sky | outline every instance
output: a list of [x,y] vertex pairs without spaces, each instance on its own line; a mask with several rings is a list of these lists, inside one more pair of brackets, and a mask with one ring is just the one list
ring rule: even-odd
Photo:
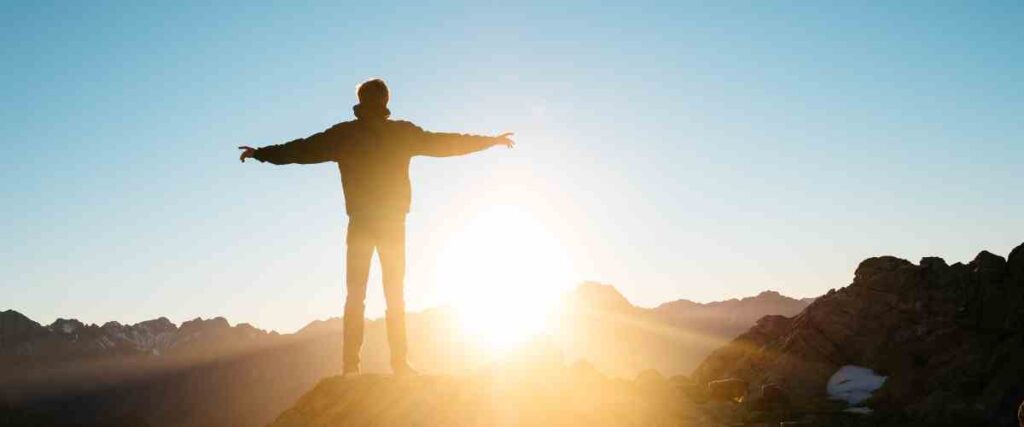
[[[345,208],[335,165],[281,166],[237,161],[237,145],[269,145],[312,134],[351,117],[354,85],[373,76],[389,81],[393,117],[411,120],[427,130],[488,134],[516,131],[517,146],[458,158],[413,160],[414,202],[408,221],[407,304],[416,310],[448,303],[460,265],[445,254],[460,242],[498,271],[531,271],[539,257],[509,232],[451,240],[492,211],[517,212],[514,217],[568,260],[562,290],[586,279],[614,284],[632,303],[646,307],[681,298],[704,302],[746,296],[768,289],[806,298],[849,284],[858,261],[887,253],[914,261],[931,255],[967,262],[984,249],[1003,255],[1024,241],[1024,2],[909,1],[905,2],[667,2],[661,3],[461,2],[426,5],[422,2],[0,2],[0,122],[3,126],[0,162],[0,309],[15,309],[42,323],[72,316],[88,323],[132,323],[164,315],[175,322],[214,315],[286,333],[342,312]],[[383,314],[379,275],[372,275],[367,315]]]

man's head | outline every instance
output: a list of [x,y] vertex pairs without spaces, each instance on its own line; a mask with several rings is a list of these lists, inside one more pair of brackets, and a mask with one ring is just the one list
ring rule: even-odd
[[357,93],[359,104],[367,106],[375,106],[386,107],[389,100],[389,91],[387,85],[382,79],[376,78],[365,81],[357,87]]

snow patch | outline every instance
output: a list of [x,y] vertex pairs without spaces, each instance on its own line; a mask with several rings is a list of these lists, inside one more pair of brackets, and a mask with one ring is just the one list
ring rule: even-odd
[[827,382],[827,393],[830,399],[846,401],[850,406],[856,406],[870,398],[873,392],[880,388],[888,378],[879,375],[869,368],[852,365],[846,365],[838,369]]

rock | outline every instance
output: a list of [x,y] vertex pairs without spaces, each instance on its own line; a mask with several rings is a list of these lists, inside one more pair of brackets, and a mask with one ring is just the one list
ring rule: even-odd
[[1003,258],[986,251],[981,251],[969,265],[974,268],[974,275],[979,283],[994,283],[998,282],[1006,271],[1007,261]]
[[875,276],[879,274],[895,271],[902,267],[911,266],[912,264],[906,260],[890,256],[880,256],[866,259],[859,264],[855,271],[855,275],[854,282],[861,282],[870,280]]
[[1024,402],[1022,402],[1018,409],[1017,415],[1018,421],[1018,423],[1020,427],[1024,427]]
[[761,392],[759,399],[762,410],[775,411],[788,409],[790,403],[788,396],[782,388],[773,384],[764,384],[761,388]]
[[423,375],[405,378],[377,375],[363,375],[353,378],[332,377],[323,380],[271,423],[272,427],[309,426],[338,426],[359,425],[392,426],[420,425],[424,426],[545,425],[572,426],[608,425],[695,425],[693,418],[697,412],[693,406],[679,400],[672,389],[663,394],[638,393],[632,386],[602,376],[595,381],[577,382],[564,369],[540,375],[516,371],[514,375],[502,366],[496,366],[484,372],[466,376]]
[[795,413],[840,412],[846,405],[828,401],[825,391],[829,378],[845,365],[867,366],[888,379],[868,400],[873,415],[845,414],[875,420],[898,420],[955,425],[1005,425],[1006,417],[1014,412],[1023,390],[1018,379],[1024,378],[1024,266],[1024,245],[1014,249],[1008,260],[984,250],[969,263],[948,264],[939,257],[923,258],[919,266],[892,256],[869,258],[858,265],[851,285],[826,293],[793,318],[766,318],[727,345],[713,352],[691,375],[695,382],[706,382],[721,378],[744,380],[755,388],[770,384],[784,389]]
[[1011,251],[1007,258],[1007,267],[1008,273],[1016,277],[1017,278],[1024,277],[1024,244],[1021,244]]
[[749,383],[745,380],[734,378],[725,379],[708,382],[707,387],[709,399],[715,401],[742,401],[747,394]]
[[919,263],[921,267],[931,270],[941,270],[945,269],[949,267],[947,263],[942,258],[938,257],[923,257]]
[[706,386],[690,383],[692,384],[683,384],[676,386],[689,401],[698,404],[702,404],[706,403],[710,400]]

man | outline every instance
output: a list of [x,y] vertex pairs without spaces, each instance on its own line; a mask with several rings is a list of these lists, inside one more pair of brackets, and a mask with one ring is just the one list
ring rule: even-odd
[[389,120],[389,91],[383,79],[372,79],[361,84],[357,90],[359,103],[353,107],[356,120],[340,123],[307,138],[256,149],[243,145],[240,161],[250,158],[278,165],[289,164],[311,164],[331,161],[338,162],[349,220],[347,239],[347,291],[344,315],[343,350],[343,375],[354,375],[359,373],[359,354],[363,339],[364,307],[369,269],[373,251],[377,251],[381,263],[386,304],[386,323],[393,372],[397,375],[412,375],[416,373],[407,360],[404,295],[403,286],[405,270],[405,217],[409,210],[411,195],[409,167],[411,157],[419,155],[441,157],[469,154],[496,145],[513,146],[510,132],[494,137],[428,132],[409,122]]

